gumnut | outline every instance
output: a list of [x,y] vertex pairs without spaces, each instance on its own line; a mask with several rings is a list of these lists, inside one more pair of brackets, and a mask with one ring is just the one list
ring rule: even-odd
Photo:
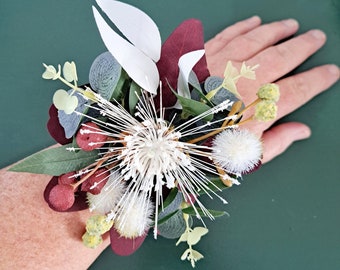
[[70,208],[71,208],[75,201],[74,190],[74,188],[70,185],[63,184],[59,184],[54,186],[51,190],[49,194],[49,199],[48,197],[49,202],[53,208],[54,208],[58,211],[64,211]]
[[78,145],[82,150],[87,151],[91,151],[98,148],[102,147],[105,143],[107,139],[107,135],[101,133],[100,129],[96,123],[92,122],[88,122],[82,126],[79,130],[76,136],[76,141]]
[[73,172],[70,172],[63,174],[58,177],[58,184],[70,185],[75,183],[77,179],[76,178],[74,175],[75,175],[75,172],[71,171]]
[[51,190],[52,190],[54,186],[58,185],[58,176],[53,176],[48,183],[45,188],[43,195],[44,199],[48,204],[49,207],[53,210],[59,212],[67,212],[80,211],[86,209],[88,209],[87,197],[87,193],[86,192],[78,191],[77,187],[74,191],[75,193],[75,201],[71,208],[62,211],[57,209],[51,205],[49,198]]
[[107,169],[103,168],[98,170],[85,181],[81,186],[81,191],[89,192],[90,193],[94,195],[95,195],[99,194],[104,186],[108,180],[110,173]]

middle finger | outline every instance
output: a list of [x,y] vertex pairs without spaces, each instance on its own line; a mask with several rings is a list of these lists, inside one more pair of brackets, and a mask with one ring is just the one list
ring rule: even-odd
[[266,48],[275,44],[281,40],[286,38],[294,34],[298,29],[298,22],[293,19],[286,19],[288,20],[279,21],[267,24],[262,25],[245,34],[239,36],[227,43],[222,52],[225,57],[229,60],[242,62],[252,57]]

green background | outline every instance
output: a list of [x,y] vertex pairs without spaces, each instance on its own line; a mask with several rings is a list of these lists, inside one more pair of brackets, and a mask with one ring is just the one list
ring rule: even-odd
[[[322,94],[282,121],[295,120],[307,123],[312,129],[313,135],[309,140],[296,143],[283,155],[266,165],[259,171],[244,178],[242,185],[223,192],[229,203],[226,207],[218,201],[204,200],[208,205],[217,209],[224,209],[230,214],[229,218],[224,217],[213,222],[207,221],[209,232],[196,247],[206,257],[196,265],[198,269],[340,269],[340,214],[339,210],[340,196],[340,142],[339,138],[340,96],[338,83],[329,91]],[[54,143],[44,127],[48,119],[48,111],[53,93],[61,84],[41,79],[41,75],[44,70],[42,63],[57,65],[73,59],[77,65],[80,83],[86,83],[90,66],[95,57],[105,50],[96,28],[91,8],[95,1],[75,0],[36,0],[32,1],[0,0],[0,75],[1,87],[0,108],[1,112],[0,139],[0,166],[3,167]],[[206,41],[230,24],[255,14],[260,15],[265,22],[293,17],[301,23],[299,34],[312,28],[320,28],[328,34],[328,43],[296,71],[303,71],[320,64],[331,63],[340,64],[340,0],[289,0],[281,1],[259,0],[225,0],[215,1],[200,0],[144,1],[125,1],[142,9],[154,19],[161,32],[163,41],[177,25],[185,19],[192,17],[201,19],[204,25]],[[189,262],[181,262],[179,258],[186,247],[184,243],[175,248],[175,240],[157,239],[148,237],[140,250],[130,257],[117,257],[108,248],[89,269],[191,269]]]

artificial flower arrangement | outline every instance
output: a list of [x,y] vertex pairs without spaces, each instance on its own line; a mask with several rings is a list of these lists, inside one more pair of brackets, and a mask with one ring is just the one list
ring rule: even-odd
[[[253,171],[261,165],[262,149],[261,139],[240,126],[250,120],[269,121],[276,117],[279,88],[274,84],[263,85],[257,92],[258,98],[248,106],[243,103],[237,89],[237,82],[240,78],[254,80],[256,66],[249,67],[244,62],[239,71],[229,60],[222,78],[210,76],[204,55],[203,29],[199,21],[192,19],[182,22],[162,45],[158,27],[145,13],[130,5],[113,0],[97,0],[97,4],[126,38],[122,37],[113,30],[93,6],[93,12],[101,37],[108,50],[97,57],[90,68],[88,85],[79,86],[75,62],[65,62],[63,66],[45,65],[44,79],[61,80],[70,90],[59,89],[55,92],[47,126],[51,135],[61,146],[36,153],[14,166],[9,170],[48,174],[53,176],[45,190],[44,197],[50,207],[56,211],[78,211],[88,208],[95,214],[88,219],[82,240],[87,247],[94,248],[102,242],[102,235],[109,231],[112,250],[119,255],[130,255],[139,248],[151,229],[155,238],[159,235],[171,239],[178,239],[176,245],[185,242],[188,246],[181,257],[182,261],[188,259],[193,267],[204,256],[193,248],[208,231],[203,218],[213,219],[227,213],[223,211],[206,209],[200,198],[203,194],[220,199],[224,203],[228,203],[219,193],[222,189],[237,185],[243,174]],[[242,115],[251,107],[255,107],[255,114],[244,120]],[[194,228],[194,218],[198,219],[202,225]]]

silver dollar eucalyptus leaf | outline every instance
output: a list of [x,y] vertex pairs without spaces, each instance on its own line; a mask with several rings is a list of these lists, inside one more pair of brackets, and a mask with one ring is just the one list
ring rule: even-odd
[[[180,237],[184,232],[186,228],[186,224],[184,219],[183,216],[183,212],[180,210],[177,212],[167,220],[163,223],[158,225],[158,231],[160,235],[166,238],[171,239],[175,239]],[[189,224],[192,224],[192,219],[193,218],[189,217]]]
[[[76,132],[78,128],[82,116],[79,114],[75,112],[76,111],[82,113],[87,109],[87,101],[82,95],[77,92],[76,91],[73,95],[77,97],[78,101],[78,104],[75,110],[75,111],[69,114],[66,114],[63,110],[59,110],[58,113],[59,122],[64,129],[66,138],[71,138]],[[72,93],[72,89],[67,92]]]
[[226,89],[222,87],[221,86],[223,82],[223,78],[212,76],[207,78],[204,84],[204,87],[207,93],[221,87],[213,96],[211,99],[211,102],[216,105],[221,103],[226,100],[234,101],[235,102],[239,100],[234,94],[227,89]]
[[92,64],[89,75],[89,80],[91,87],[101,95],[104,99],[110,100],[112,96],[120,77],[122,69],[120,65],[112,55],[110,52],[104,52],[97,57]]

